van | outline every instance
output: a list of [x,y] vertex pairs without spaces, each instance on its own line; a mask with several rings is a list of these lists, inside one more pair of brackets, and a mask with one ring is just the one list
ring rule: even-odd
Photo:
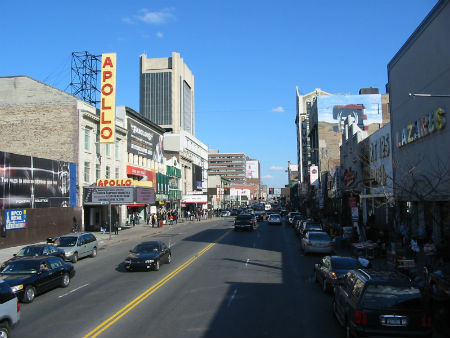
[[96,237],[91,233],[73,233],[66,235],[62,236],[56,239],[55,244],[65,252],[65,260],[73,263],[77,262],[79,258],[90,256],[91,257],[96,257],[97,254],[98,244]]

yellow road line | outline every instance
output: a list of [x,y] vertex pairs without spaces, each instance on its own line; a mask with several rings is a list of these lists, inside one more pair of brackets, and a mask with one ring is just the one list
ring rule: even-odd
[[144,292],[126,305],[99,325],[84,336],[83,338],[95,338],[132,310],[143,301],[155,292],[161,287],[187,267],[191,264],[210,249],[218,242],[231,232],[227,231],[226,233],[221,236],[213,242],[208,245],[203,249],[165,277]]

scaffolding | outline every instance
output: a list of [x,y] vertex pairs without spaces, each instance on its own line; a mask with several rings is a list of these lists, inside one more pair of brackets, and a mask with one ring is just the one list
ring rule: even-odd
[[97,56],[86,51],[82,52],[72,52],[71,71],[71,81],[70,85],[71,89],[71,94],[77,97],[85,102],[95,106],[100,102],[97,98],[97,94],[99,93],[98,81],[97,77],[100,72],[101,66],[101,56]]

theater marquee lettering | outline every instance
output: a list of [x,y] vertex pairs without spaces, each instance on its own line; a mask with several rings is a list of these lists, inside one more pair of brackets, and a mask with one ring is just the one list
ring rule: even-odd
[[431,134],[437,131],[444,129],[446,125],[446,113],[443,108],[439,108],[432,112],[428,113],[415,121],[396,133],[396,143],[399,148]]
[[114,134],[115,126],[115,98],[116,76],[116,53],[108,53],[106,54],[102,54],[101,88],[101,107],[100,116],[101,114],[100,123],[100,143],[113,143],[115,140]]

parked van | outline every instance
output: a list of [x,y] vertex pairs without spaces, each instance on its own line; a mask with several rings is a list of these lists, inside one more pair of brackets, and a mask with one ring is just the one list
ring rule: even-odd
[[57,246],[65,251],[65,260],[73,263],[77,262],[79,258],[86,257],[86,256],[95,257],[97,253],[98,244],[95,236],[91,233],[72,233],[67,235],[62,236],[56,239],[55,243]]

